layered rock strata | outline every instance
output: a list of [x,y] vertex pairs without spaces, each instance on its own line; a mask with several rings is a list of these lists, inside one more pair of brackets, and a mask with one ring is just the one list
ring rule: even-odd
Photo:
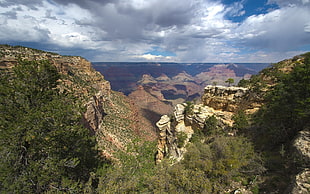
[[[236,87],[212,86],[206,86],[202,100],[203,104],[193,104],[185,103],[176,105],[172,116],[163,115],[160,120],[156,124],[159,130],[158,135],[158,151],[156,159],[159,163],[165,156],[179,162],[183,158],[183,154],[187,151],[185,147],[194,133],[194,130],[201,130],[205,128],[206,121],[209,117],[213,116],[217,119],[218,123],[217,122],[218,127],[223,128],[233,125],[232,117],[235,112],[243,101],[248,95],[248,89],[244,88]],[[180,146],[181,136],[183,141]],[[233,135],[230,132],[229,135]]]
[[110,82],[106,81],[103,75],[94,70],[90,62],[83,58],[78,56],[63,56],[56,53],[52,53],[24,47],[4,45],[0,45],[0,70],[11,71],[12,67],[18,64],[19,60],[44,60],[48,61],[55,66],[61,75],[59,90],[69,92],[76,96],[84,104],[85,111],[82,115],[82,124],[86,127],[95,135],[98,143],[98,147],[101,151],[102,155],[107,158],[113,158],[113,153],[121,149],[124,150],[129,143],[134,139],[138,137],[150,140],[155,138],[155,133],[151,125],[142,117],[140,112],[132,102],[125,95],[111,90]]
[[233,87],[217,86],[207,85],[204,90],[204,94],[202,97],[202,103],[206,106],[212,107],[213,108],[217,110],[227,111],[232,112],[237,110],[237,109],[240,105],[245,99],[245,98],[248,93],[248,89],[247,88],[237,87]]

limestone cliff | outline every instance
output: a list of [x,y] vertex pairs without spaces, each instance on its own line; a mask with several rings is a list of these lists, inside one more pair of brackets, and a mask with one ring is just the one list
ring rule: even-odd
[[296,138],[294,140],[292,145],[292,149],[291,153],[295,156],[295,158],[301,166],[302,170],[294,177],[292,182],[288,189],[288,192],[293,193],[297,193],[304,194],[309,193],[310,189],[310,185],[309,181],[310,177],[310,150],[309,152],[310,144],[310,131],[300,131]]
[[[159,130],[157,162],[159,162],[166,156],[178,161],[182,159],[183,155],[186,151],[185,147],[192,136],[195,130],[201,130],[205,128],[205,122],[209,117],[214,116],[218,121],[217,125],[222,129],[229,128],[233,123],[232,118],[233,114],[237,111],[241,104],[244,105],[243,103],[248,96],[248,89],[239,87],[213,86],[209,85],[205,87],[205,91],[202,98],[202,104],[191,104],[187,103],[179,104],[175,106],[174,114],[170,117],[166,115],[162,116],[160,120],[156,123]],[[186,137],[182,141],[182,146],[180,146],[180,138],[182,135]],[[225,132],[229,135],[233,135],[233,132],[228,130]],[[249,106],[245,108],[253,108]],[[247,103],[250,105],[253,103]]]
[[120,149],[126,149],[126,145],[136,138],[139,137],[143,139],[155,139],[155,133],[151,126],[141,115],[138,108],[123,94],[111,90],[110,83],[104,79],[103,75],[93,69],[91,63],[82,57],[74,56],[64,56],[57,54],[19,46],[0,45],[0,70],[9,70],[18,63],[18,60],[47,60],[57,68],[61,75],[60,91],[67,91],[73,93],[82,103],[85,108],[85,112],[82,116],[82,122],[96,137],[103,156],[108,158],[112,158],[114,152]]
[[[214,116],[218,120],[218,124],[223,130],[226,135],[236,135],[235,131],[231,130],[227,130],[233,123],[232,116],[240,110],[247,114],[251,114],[257,112],[265,102],[267,106],[271,93],[277,86],[285,76],[289,74],[292,70],[300,65],[304,67],[309,67],[310,53],[288,59],[273,65],[263,70],[257,75],[254,76],[248,81],[243,80],[247,88],[238,87],[206,86],[202,97],[201,104],[193,104],[185,103],[176,105],[175,110],[173,115],[169,117],[165,115],[156,123],[159,130],[158,141],[158,145],[157,162],[159,162],[164,158],[171,158],[175,161],[180,161],[186,151],[186,145],[197,130],[210,130],[206,128],[206,121],[210,116]],[[285,169],[290,169],[291,171],[285,175],[286,179],[284,184],[275,188],[267,188],[275,191],[278,189],[286,190],[286,193],[309,193],[310,189],[309,178],[310,170],[309,161],[309,149],[310,143],[309,132],[309,122],[304,122],[304,125],[297,129],[298,134],[295,138],[291,138],[285,142],[280,142],[284,144],[292,147],[290,151],[286,153],[288,158],[282,158],[280,162],[274,166],[269,167],[270,172],[264,178],[270,176],[264,184],[269,185],[268,181],[274,177],[279,178],[277,172],[274,171],[278,165],[283,165]],[[293,81],[303,84],[292,86],[300,87],[297,89],[308,91],[309,89],[308,81],[301,82],[306,79],[299,78]],[[256,129],[261,126],[254,126],[250,129],[255,131],[254,135],[261,134],[266,135]],[[273,147],[266,150],[275,155],[280,155]],[[309,99],[309,93],[304,92],[301,100]],[[273,163],[270,158],[266,158],[267,162]],[[308,100],[303,106],[308,107]],[[282,160],[286,160],[285,166],[284,164]],[[308,111],[305,116],[309,117]],[[262,110],[269,108],[265,106]],[[281,111],[281,107],[279,107],[278,111]],[[310,72],[305,70],[303,73]],[[304,58],[307,54],[307,60]],[[286,81],[285,84],[291,84]],[[272,122],[272,119],[267,121]],[[291,180],[291,183],[287,180]]]

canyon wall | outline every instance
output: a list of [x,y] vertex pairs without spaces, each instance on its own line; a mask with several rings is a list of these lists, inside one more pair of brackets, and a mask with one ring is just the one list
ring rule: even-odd
[[[182,103],[176,105],[172,116],[163,115],[157,123],[158,131],[158,148],[156,160],[159,162],[165,157],[171,158],[177,161],[180,161],[186,151],[185,147],[194,133],[195,130],[206,130],[206,120],[211,117],[216,117],[218,127],[225,129],[225,128],[229,129],[233,124],[232,116],[237,112],[241,104],[244,105],[244,101],[248,96],[248,89],[239,87],[212,86],[208,84],[205,88],[201,104]],[[229,135],[234,135],[233,131],[228,130],[225,132]],[[253,108],[251,103],[247,103],[250,105],[245,108]],[[180,142],[180,137],[182,137],[182,142]]]
[[90,130],[91,134],[95,135],[98,143],[98,148],[101,150],[102,156],[110,159],[113,158],[113,153],[119,150],[125,150],[127,144],[131,143],[134,139],[139,138],[143,140],[154,140],[156,135],[154,128],[150,122],[142,116],[140,111],[130,99],[121,93],[111,90],[110,82],[104,79],[104,76],[94,70],[90,62],[83,58],[78,56],[64,56],[57,54],[19,46],[0,45],[0,70],[5,71],[11,71],[12,67],[18,64],[19,60],[46,60],[56,67],[61,75],[60,84],[60,92],[69,92],[78,98],[84,108],[84,112],[81,116],[81,123]]

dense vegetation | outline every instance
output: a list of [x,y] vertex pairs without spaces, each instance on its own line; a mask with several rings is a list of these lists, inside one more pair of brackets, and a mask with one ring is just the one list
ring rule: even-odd
[[278,71],[274,74],[277,84],[266,94],[266,104],[260,111],[258,116],[260,127],[263,131],[266,140],[272,140],[272,144],[282,144],[291,140],[296,135],[298,131],[308,128],[309,130],[310,118],[310,57],[310,53],[306,53],[304,63],[296,62],[290,73]]
[[[287,187],[288,175],[281,177],[285,173],[290,173],[285,166],[291,158],[285,155],[287,143],[291,141],[299,130],[309,130],[310,112],[310,53],[306,53],[303,60],[294,59],[288,70],[284,68],[288,65],[283,63],[276,64],[264,70],[259,75],[253,76],[249,81],[243,80],[238,84],[250,88],[253,93],[263,99],[264,105],[254,117],[250,119],[241,109],[233,118],[235,123],[232,129],[238,132],[239,136],[228,136],[220,126],[216,118],[212,116],[207,118],[203,129],[195,129],[195,134],[187,145],[187,152],[182,161],[178,163],[166,159],[156,166],[153,158],[156,151],[156,142],[142,141],[138,139],[134,141],[125,149],[115,154],[116,161],[108,162],[98,157],[95,140],[81,124],[81,102],[68,92],[59,90],[61,76],[54,67],[46,61],[21,61],[10,71],[1,70],[0,79],[0,193],[41,193],[45,192],[83,193],[219,193],[232,192],[227,190],[232,187],[245,187],[254,193],[267,190],[271,187]],[[184,146],[185,134],[179,134],[178,147]],[[192,102],[187,102],[186,114],[191,114]],[[259,179],[258,176],[273,176],[273,179]],[[267,174],[261,175],[267,167]],[[275,170],[283,171],[276,175]],[[264,154],[257,154],[257,150]],[[267,181],[268,186],[264,185]]]
[[81,187],[88,181],[90,174],[98,164],[95,139],[89,136],[89,131],[81,126],[80,121],[81,116],[79,102],[70,94],[65,92],[61,93],[57,89],[60,76],[55,67],[51,65],[46,61],[20,61],[18,65],[14,67],[11,72],[6,72],[2,71],[0,77],[0,191],[2,193],[10,193],[14,192],[23,193],[39,193],[47,191],[79,192]]
[[268,146],[277,146],[291,140],[296,135],[299,130],[309,129],[310,114],[309,110],[310,106],[310,53],[308,53],[295,57],[291,60],[286,60],[273,65],[268,68],[262,70],[259,74],[254,76],[249,80],[241,80],[238,85],[245,87],[249,87],[254,95],[260,96],[264,100],[264,105],[255,116],[255,124],[258,128],[254,135],[258,135],[257,140]]
[[[253,174],[247,172],[246,168],[257,159],[253,151],[253,146],[244,138],[233,138],[217,135],[211,143],[201,143],[206,135],[202,134],[188,147],[189,151],[182,162],[171,166],[169,161],[163,161],[162,164],[156,166],[154,160],[154,154],[156,150],[155,142],[145,142],[135,141],[127,149],[116,154],[119,159],[114,165],[100,160],[97,156],[96,145],[94,138],[90,136],[88,130],[80,126],[81,111],[80,102],[71,94],[66,91],[60,92],[59,87],[59,81],[61,77],[54,66],[50,65],[47,61],[21,61],[9,72],[1,71],[0,100],[1,127],[0,144],[1,159],[0,174],[0,184],[1,192],[7,193],[14,192],[28,193],[59,192],[79,193],[83,192],[114,193],[143,192],[167,193],[176,192],[180,193],[221,192],[225,186],[219,186],[229,184],[232,178],[251,179]],[[184,146],[180,136],[179,146]],[[210,128],[217,121],[210,121]]]
[[[156,151],[154,143],[135,144],[125,153],[121,154],[121,165],[117,165],[106,168],[97,174],[99,178],[99,187],[97,191],[104,193],[223,193],[227,188],[231,188],[230,184],[233,182],[240,183],[241,186],[247,187],[255,193],[257,193],[257,188],[256,177],[264,171],[260,157],[254,151],[253,145],[245,137],[211,136],[205,136],[201,133],[198,138],[193,139],[192,143],[187,147],[188,151],[181,162],[172,165],[173,161],[166,159],[156,166],[154,162],[154,152]],[[205,140],[210,138],[214,140],[206,142]]]
[[275,64],[261,71],[260,74],[254,76],[249,80],[243,80],[239,82],[239,86],[245,86],[250,88],[253,95],[262,99],[264,104],[251,120],[251,124],[247,129],[242,131],[251,137],[256,148],[263,153],[267,171],[265,175],[265,180],[261,187],[264,191],[269,191],[284,192],[290,181],[291,176],[299,172],[301,168],[304,164],[299,164],[299,159],[290,153],[290,147],[293,140],[299,131],[310,129],[310,76],[310,53],[308,53]]

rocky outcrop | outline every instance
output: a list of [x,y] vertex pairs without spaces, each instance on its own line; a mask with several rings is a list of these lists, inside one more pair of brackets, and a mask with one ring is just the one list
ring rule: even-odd
[[310,131],[300,131],[296,138],[294,140],[292,146],[292,154],[297,162],[299,167],[303,169],[303,170],[294,177],[292,182],[289,188],[289,193],[296,194],[305,194],[310,193]]
[[83,115],[83,125],[89,129],[94,136],[97,133],[100,128],[103,118],[106,114],[104,111],[103,106],[104,101],[106,100],[104,94],[103,96],[102,92],[99,92],[91,98],[86,104],[86,111]]
[[[172,135],[171,128],[171,124],[170,119],[167,115],[163,115],[160,120],[156,123],[156,125],[158,128],[158,140],[157,147],[156,162],[160,162],[169,152],[168,149],[176,146],[171,146],[174,141],[171,137],[173,137]],[[170,147],[169,145],[170,143]]]
[[[185,111],[181,104],[179,107],[177,106],[174,114],[179,114],[178,121],[171,121],[171,119],[168,115],[163,115],[159,121],[155,124],[158,128],[158,142],[157,147],[156,162],[159,163],[164,157],[168,157],[175,161],[180,161],[183,157],[183,155],[186,151],[185,146],[188,142],[194,132],[191,126],[184,124],[184,118],[182,110]],[[182,140],[180,139],[182,135]]]
[[297,175],[294,179],[292,184],[292,188],[289,192],[289,193],[294,194],[309,194],[310,192],[310,168],[306,168],[308,169],[305,169]]
[[209,85],[205,87],[204,95],[202,97],[202,103],[206,106],[208,106],[218,110],[233,112],[237,110],[237,109],[240,105],[245,99],[245,98],[248,93],[248,89],[246,88],[239,87],[235,87],[215,86]]
[[[246,88],[236,87],[214,86],[208,85],[205,89],[202,99],[202,104],[195,104],[187,103],[177,104],[171,119],[166,115],[162,116],[160,120],[156,123],[159,130],[158,151],[157,160],[158,162],[166,156],[178,161],[182,159],[183,155],[186,151],[185,146],[189,141],[195,130],[206,130],[206,123],[207,119],[213,116],[217,119],[217,127],[225,130],[233,125],[232,115],[238,110],[242,104],[243,107],[245,99],[247,99],[249,90]],[[227,131],[227,135],[235,135],[231,131]],[[180,137],[182,137],[182,146],[180,146]]]
[[293,142],[292,148],[293,146],[293,152],[295,156],[302,164],[307,165],[304,167],[310,167],[310,131],[300,131],[299,133]]
[[158,140],[156,161],[159,162],[165,157],[171,158],[172,160],[177,161],[182,160],[183,156],[186,151],[185,147],[190,140],[195,130],[203,130],[205,127],[206,121],[209,117],[214,116],[218,121],[217,125],[222,128],[224,128],[227,126],[231,126],[233,122],[231,118],[232,118],[233,113],[229,112],[214,110],[213,108],[206,106],[202,104],[192,105],[185,103],[181,104],[176,104],[174,112],[171,118],[164,114],[161,118],[156,124],[158,128]]
[[168,117],[167,115],[163,115],[161,118],[156,124],[158,128],[158,153],[156,159],[158,163],[166,156],[176,161],[180,161],[183,157],[186,150],[185,146],[189,141],[194,133],[194,130],[200,130],[204,129],[206,120],[213,115],[218,121],[218,126],[225,129],[225,126],[231,126],[233,122],[231,119],[233,113],[214,110],[213,108],[200,104],[196,105],[192,105],[190,113],[186,112],[189,108],[188,107],[189,105],[185,103],[176,105],[172,118]]
[[151,125],[146,121],[137,108],[129,98],[122,94],[111,90],[110,83],[104,79],[103,75],[93,69],[91,63],[82,57],[74,56],[64,56],[57,54],[24,47],[15,47],[7,45],[0,45],[0,69],[9,70],[17,64],[19,59],[32,60],[46,60],[56,67],[59,72],[62,76],[60,82],[60,92],[69,92],[76,96],[84,105],[85,111],[82,115],[82,124],[90,130],[95,136],[97,140],[99,149],[104,157],[112,159],[113,153],[119,150],[124,150],[129,143],[134,139],[138,137],[144,140],[151,140],[155,139],[155,132]]

